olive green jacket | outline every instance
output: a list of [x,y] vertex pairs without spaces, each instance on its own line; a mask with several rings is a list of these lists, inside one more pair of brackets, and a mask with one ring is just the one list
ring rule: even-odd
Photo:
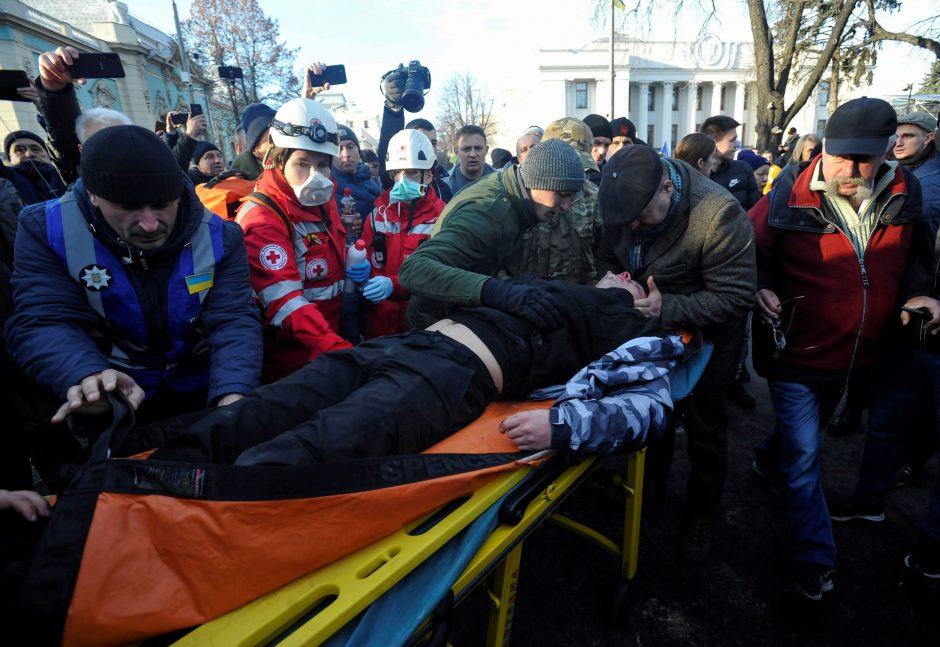
[[449,202],[436,224],[431,238],[423,243],[405,260],[398,274],[399,283],[411,293],[406,319],[411,327],[422,328],[446,316],[449,306],[479,306],[483,283],[497,275],[511,259],[521,253],[523,233],[537,222],[529,197],[519,178],[517,168],[493,173],[466,187]]
[[579,200],[571,205],[569,211],[556,213],[548,222],[541,222],[526,231],[523,236],[523,246],[521,254],[510,260],[501,277],[531,274],[544,278],[583,284],[593,284],[598,278],[595,257],[595,251],[599,243],[602,227],[598,206],[598,187],[589,181],[584,184]]
[[[662,294],[660,321],[666,329],[727,325],[745,316],[754,307],[756,288],[756,261],[753,225],[738,202],[731,194],[684,162],[671,160],[679,169],[683,185],[678,213],[665,231],[656,238],[645,254],[642,273],[632,277],[645,284],[650,275]],[[597,255],[598,272],[612,271],[617,273],[630,268],[629,257],[635,234],[628,226],[605,226]]]

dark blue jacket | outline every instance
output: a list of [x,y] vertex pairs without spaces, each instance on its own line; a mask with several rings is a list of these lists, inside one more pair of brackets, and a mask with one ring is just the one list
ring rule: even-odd
[[[165,245],[155,251],[139,251],[120,240],[88,199],[83,183],[80,179],[61,200],[27,208],[20,214],[13,279],[14,314],[4,327],[10,356],[29,376],[64,399],[68,388],[86,377],[111,367],[132,373],[113,361],[112,346],[117,345],[115,329],[126,322],[117,319],[143,320],[146,330],[140,333],[144,343],[122,346],[137,363],[159,373],[168,385],[185,384],[191,388],[208,388],[209,404],[228,393],[249,394],[259,383],[262,358],[261,319],[252,298],[242,231],[235,223],[207,217],[187,178],[175,227]],[[93,232],[96,252],[102,259],[121,258],[122,266],[98,274],[106,279],[93,287],[87,271],[70,271],[53,246],[57,207],[72,199],[85,219],[84,225]],[[191,251],[198,227],[214,227],[211,287],[181,292],[173,279],[181,257]],[[140,308],[129,302],[127,312],[115,312],[113,321],[105,321],[91,303],[115,276],[127,277]],[[192,295],[203,296],[192,321],[179,322],[181,310],[193,310]],[[179,343],[181,326],[189,352],[168,363]],[[156,388],[145,388],[150,396]]]
[[375,200],[381,192],[381,187],[371,176],[371,169],[366,165],[360,162],[354,174],[343,173],[334,165],[331,176],[336,180],[338,187],[334,197],[341,214],[342,210],[342,201],[346,188],[351,189],[351,195],[356,201],[358,213],[364,218],[373,211]]
[[913,174],[921,184],[923,205],[922,218],[929,223],[932,235],[936,237],[940,228],[940,151],[935,151],[931,157],[913,170]]
[[59,197],[65,192],[66,186],[54,165],[36,162],[30,162],[14,166],[3,168],[0,176],[10,180],[16,188],[26,205],[34,204]]
[[746,211],[753,207],[762,197],[761,189],[757,185],[752,167],[746,162],[739,160],[725,160],[709,175],[712,181],[727,189],[738,201]]

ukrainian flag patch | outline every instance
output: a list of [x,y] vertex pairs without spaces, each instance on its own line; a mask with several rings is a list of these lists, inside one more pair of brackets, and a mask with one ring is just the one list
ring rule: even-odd
[[192,295],[208,289],[213,286],[213,272],[206,272],[199,274],[186,276],[185,279],[189,293]]

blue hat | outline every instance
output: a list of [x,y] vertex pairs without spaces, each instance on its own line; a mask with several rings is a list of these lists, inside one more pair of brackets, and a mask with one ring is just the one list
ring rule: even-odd
[[754,171],[766,165],[770,165],[770,161],[748,149],[742,149],[738,154],[737,159],[748,163]]
[[276,111],[265,104],[261,103],[256,103],[248,106],[244,109],[241,119],[241,126],[245,130],[248,149],[249,151],[254,149],[263,131],[269,127],[271,120],[275,117]]

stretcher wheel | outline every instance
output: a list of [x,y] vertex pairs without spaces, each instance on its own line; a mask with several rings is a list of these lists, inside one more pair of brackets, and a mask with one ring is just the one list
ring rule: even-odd
[[630,594],[630,581],[619,579],[614,589],[610,607],[610,621],[615,626],[622,626],[626,621],[630,613],[632,600]]

